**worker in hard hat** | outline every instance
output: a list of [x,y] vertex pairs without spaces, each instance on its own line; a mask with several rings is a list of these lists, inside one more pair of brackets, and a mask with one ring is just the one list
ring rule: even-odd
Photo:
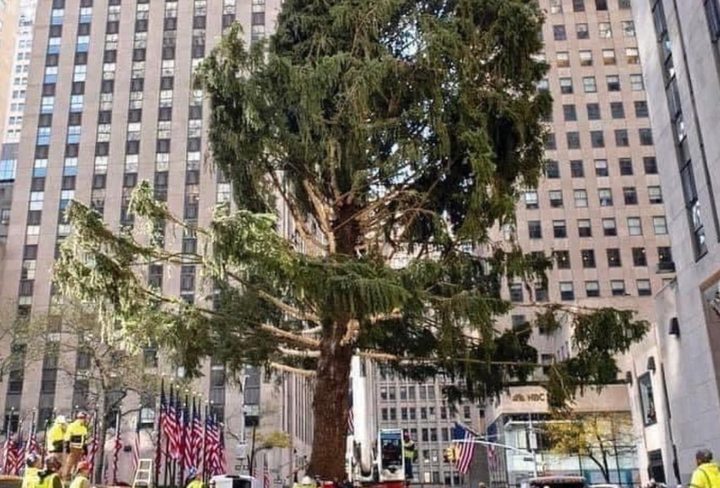
[[70,488],[90,488],[90,471],[91,467],[89,462],[83,460],[78,463],[75,476],[71,484],[70,483]]
[[71,475],[76,469],[78,464],[87,452],[88,429],[87,424],[87,414],[81,411],[76,414],[74,421],[68,425],[64,438],[67,455],[65,462],[63,466],[62,475],[63,480],[69,480]]
[[39,483],[39,488],[63,488],[63,484],[58,472],[61,467],[60,459],[54,455],[50,455],[45,460],[45,469],[38,473]]
[[48,453],[60,456],[64,453],[64,445],[65,435],[68,424],[67,419],[62,415],[58,415],[54,420],[53,424],[48,431],[46,442],[46,449]]
[[198,470],[194,467],[190,467],[186,481],[185,488],[204,488],[203,482],[198,477]]
[[21,488],[38,488],[40,481],[39,474],[42,464],[40,456],[33,452],[27,455],[25,462],[26,465],[24,470]]

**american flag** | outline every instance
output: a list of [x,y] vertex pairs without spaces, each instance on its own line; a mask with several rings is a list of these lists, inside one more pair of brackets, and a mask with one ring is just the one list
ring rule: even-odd
[[170,399],[167,408],[167,413],[162,421],[165,434],[169,440],[169,451],[168,455],[172,458],[176,460],[180,458],[180,425],[178,417],[178,406],[173,397],[173,393],[171,388],[170,395]]
[[9,475],[15,475],[19,474],[23,463],[23,449],[21,441],[19,441],[19,432],[14,435],[9,433],[3,448],[3,460],[2,473]]
[[87,453],[84,460],[90,464],[89,471],[91,474],[94,473],[95,463],[95,458],[98,451],[100,447],[98,437],[98,417],[97,412],[94,413],[92,423],[93,427],[92,432],[93,437],[89,441]]
[[455,466],[459,473],[464,475],[469,471],[476,447],[475,441],[478,437],[468,429],[457,423],[456,423],[452,433],[452,437],[453,441],[459,441],[459,451],[455,462]]
[[193,410],[191,430],[191,436],[192,464],[197,467],[200,465],[202,452],[203,429],[203,425],[200,413],[200,405],[196,406],[193,400]]
[[180,448],[182,472],[182,478],[184,478],[185,474],[193,464],[192,461],[192,454],[190,434],[191,423],[189,406],[186,398],[185,405],[182,407],[180,427]]
[[207,414],[206,419],[206,437],[205,460],[205,465],[207,468],[209,476],[214,476],[222,473],[222,464],[220,460],[221,452],[220,444],[221,440],[221,434],[217,423],[213,417]]
[[271,488],[271,477],[267,459],[267,455],[264,456],[263,475],[263,488]]

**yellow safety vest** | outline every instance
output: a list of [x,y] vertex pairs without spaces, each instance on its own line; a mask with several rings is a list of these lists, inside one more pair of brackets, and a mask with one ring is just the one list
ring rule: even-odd
[[[204,485],[201,480],[195,479],[188,483],[188,484],[186,488],[204,488]],[[74,488],[76,487],[72,487],[70,488]]]
[[81,449],[85,446],[85,442],[87,438],[88,434],[88,429],[81,420],[76,420],[70,423],[65,434],[65,441],[70,443],[71,448]]
[[89,479],[84,476],[79,474],[78,473],[73,480],[70,485],[70,488],[88,488],[89,486]]
[[693,472],[690,484],[690,488],[715,488],[720,486],[720,469],[717,464],[710,462],[712,463],[704,463],[698,466],[696,470]]
[[[38,488],[54,488],[54,484],[55,479],[60,480],[59,476],[57,473],[52,473],[39,480]],[[62,482],[60,481],[60,485],[62,486]]]
[[40,482],[39,475],[39,469],[34,467],[26,467],[24,473],[21,488],[37,488]]
[[46,443],[48,452],[62,452],[63,443],[65,435],[65,432],[62,424],[55,423],[49,430],[47,436],[47,443]]
[[415,443],[412,441],[410,441],[405,443],[404,450],[404,457],[407,459],[413,460],[415,455]]

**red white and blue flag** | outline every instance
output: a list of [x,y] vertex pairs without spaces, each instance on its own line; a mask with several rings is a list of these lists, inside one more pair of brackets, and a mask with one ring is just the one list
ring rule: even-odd
[[196,467],[200,467],[202,454],[203,432],[204,428],[200,413],[199,405],[195,405],[195,401],[193,401],[193,411],[191,429],[191,439],[192,465]]
[[263,488],[271,488],[271,477],[267,459],[267,455],[264,456],[263,473]]
[[455,466],[458,472],[463,475],[468,473],[475,452],[477,436],[472,432],[458,423],[456,423],[452,431],[452,440],[458,444],[458,454],[455,462]]

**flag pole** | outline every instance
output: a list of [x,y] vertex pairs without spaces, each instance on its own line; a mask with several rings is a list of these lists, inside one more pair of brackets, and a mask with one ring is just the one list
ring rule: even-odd
[[203,422],[203,433],[202,442],[201,457],[203,478],[203,482],[207,482],[208,478],[207,473],[207,429],[208,411],[209,407],[207,401],[205,404],[205,418]]
[[159,413],[157,423],[157,430],[156,441],[154,475],[155,486],[159,486],[160,476],[161,451],[162,431],[163,409],[164,385],[164,374],[161,379],[161,389],[159,403],[159,408],[155,410]]

